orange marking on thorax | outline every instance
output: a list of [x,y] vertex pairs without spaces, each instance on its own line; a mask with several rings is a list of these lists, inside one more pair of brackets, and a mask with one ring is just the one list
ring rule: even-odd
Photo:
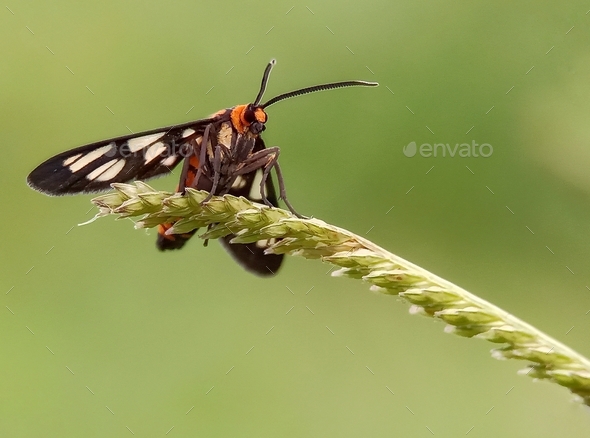
[[234,107],[231,113],[231,120],[234,127],[240,134],[244,134],[246,130],[249,125],[243,118],[244,112],[247,106],[248,105],[239,105]]

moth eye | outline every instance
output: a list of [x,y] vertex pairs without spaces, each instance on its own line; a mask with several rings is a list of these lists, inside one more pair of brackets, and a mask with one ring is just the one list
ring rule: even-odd
[[244,120],[249,123],[252,123],[256,121],[256,117],[255,116],[254,111],[248,108],[248,109],[245,110],[244,115]]

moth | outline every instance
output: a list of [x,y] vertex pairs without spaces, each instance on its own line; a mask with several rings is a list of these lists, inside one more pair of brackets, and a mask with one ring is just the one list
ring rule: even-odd
[[[260,89],[253,103],[240,105],[218,111],[208,118],[101,141],[75,148],[52,157],[41,164],[28,175],[27,182],[31,188],[51,196],[108,191],[113,183],[122,183],[134,180],[145,180],[167,174],[182,162],[182,169],[177,191],[183,194],[187,187],[208,191],[210,195],[204,202],[214,195],[232,194],[273,207],[279,206],[277,196],[270,172],[274,169],[277,178],[279,195],[290,211],[299,216],[288,200],[279,161],[279,147],[266,147],[260,134],[265,130],[268,117],[266,109],[276,103],[289,98],[324,90],[356,86],[372,87],[379,84],[365,81],[349,81],[329,83],[300,89],[279,95],[261,104],[271,71],[276,62],[273,58],[265,68]],[[252,273],[264,276],[274,275],[282,264],[283,255],[265,254],[265,250],[275,242],[263,240],[248,244],[230,244],[233,234],[222,238],[222,244],[239,264]],[[165,233],[173,224],[169,223],[158,226],[157,247],[162,251],[182,248],[196,231],[179,235]]]

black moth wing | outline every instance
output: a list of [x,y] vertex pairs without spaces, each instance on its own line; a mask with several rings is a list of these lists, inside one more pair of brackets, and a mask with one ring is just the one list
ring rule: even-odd
[[[264,254],[265,249],[274,241],[261,240],[253,243],[245,244],[233,244],[229,241],[234,238],[234,233],[221,238],[221,242],[224,247],[239,264],[247,270],[255,274],[262,276],[271,276],[276,274],[281,265],[284,255],[282,254]],[[262,202],[259,185],[262,177],[263,169],[259,169],[252,172],[245,174],[238,178],[228,193],[235,196],[242,196],[254,202]],[[278,202],[274,186],[270,175],[266,180],[265,189],[267,198],[273,206],[278,207]],[[265,148],[263,140],[258,136],[253,151],[256,152]]]
[[183,159],[185,144],[190,140],[202,134],[206,125],[212,122],[212,118],[181,124],[115,138],[86,145],[64,152],[46,160],[31,172],[27,178],[29,186],[48,195],[60,195],[97,192],[109,190],[111,183],[123,183],[138,179],[145,180],[169,173]]

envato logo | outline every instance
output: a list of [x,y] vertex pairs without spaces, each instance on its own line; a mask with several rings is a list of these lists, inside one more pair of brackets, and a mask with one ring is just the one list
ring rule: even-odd
[[472,140],[471,144],[465,143],[459,144],[457,143],[453,146],[449,144],[438,143],[432,144],[428,143],[424,143],[419,146],[413,141],[403,147],[403,152],[406,157],[414,157],[417,153],[424,158],[436,157],[440,156],[445,157],[449,156],[453,159],[456,155],[461,158],[474,158],[481,157],[485,158],[490,157],[493,153],[493,149],[492,145],[487,143],[479,144]]
[[186,158],[193,155],[193,149],[185,142],[174,139],[169,139],[165,142],[161,140],[165,137],[162,133],[141,137],[133,138],[122,144],[117,146],[116,142],[112,142],[98,149],[101,151],[103,156],[111,158],[112,157],[120,158],[137,157],[141,155],[145,160],[150,160],[158,157],[163,159],[174,156],[175,157]]

